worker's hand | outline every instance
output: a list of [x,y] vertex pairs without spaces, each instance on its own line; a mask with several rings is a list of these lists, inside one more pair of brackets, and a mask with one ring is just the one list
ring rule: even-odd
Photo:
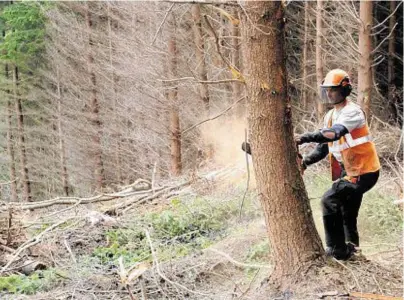
[[251,155],[251,150],[250,143],[246,142],[243,142],[242,145],[242,150],[246,152],[246,153]]
[[296,144],[297,145],[301,145],[303,143],[302,140],[302,135],[295,134],[294,136],[294,140]]
[[307,165],[305,163],[303,158],[301,154],[299,152],[298,154],[297,161],[299,170],[301,175],[303,176],[304,174],[305,169],[306,171]]

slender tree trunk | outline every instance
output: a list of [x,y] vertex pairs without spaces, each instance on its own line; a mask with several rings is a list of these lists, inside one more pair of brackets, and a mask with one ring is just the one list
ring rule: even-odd
[[[231,60],[232,67],[236,69],[239,72],[241,72],[240,55],[240,36],[239,21],[238,23],[239,17],[239,8],[235,7],[232,11],[233,17],[238,21],[233,21],[231,27],[231,36],[232,34],[231,43],[232,47]],[[232,85],[232,98],[233,102],[238,100],[242,96],[243,90],[243,85],[239,82],[234,82]],[[237,117],[242,117],[245,113],[246,106],[239,104],[237,108]]]
[[317,106],[317,120],[321,120],[322,116],[324,113],[324,106],[320,98],[320,90],[319,86],[322,82],[323,78],[323,65],[322,52],[321,48],[323,43],[323,29],[322,22],[323,4],[323,0],[317,0],[316,21],[316,67],[317,89],[318,93]]
[[89,108],[90,110],[90,121],[92,125],[92,129],[95,131],[92,134],[92,143],[91,148],[93,148],[94,172],[95,186],[97,190],[101,191],[103,187],[104,179],[104,170],[102,156],[102,147],[101,143],[102,129],[102,125],[100,120],[99,111],[99,104],[97,96],[97,84],[96,77],[94,69],[94,60],[92,50],[94,43],[92,39],[92,29],[93,25],[90,11],[88,6],[85,15],[89,37],[87,62],[88,62],[89,73],[91,85],[91,96]]
[[250,19],[245,25],[243,32],[243,40],[245,44],[246,57],[247,90],[249,94],[249,119],[251,131],[251,141],[253,157],[253,164],[256,176],[258,193],[265,217],[269,239],[274,253],[274,271],[271,278],[285,288],[291,280],[302,279],[300,271],[307,270],[313,261],[318,259],[322,261],[323,249],[321,241],[315,227],[306,190],[298,168],[297,159],[297,153],[293,138],[291,107],[289,103],[287,91],[287,78],[284,33],[284,14],[283,7],[280,1],[247,1],[245,7]]
[[29,173],[27,163],[25,139],[24,126],[24,118],[22,110],[22,105],[21,100],[18,94],[19,78],[19,74],[18,67],[14,65],[13,80],[14,91],[15,105],[15,109],[17,117],[17,121],[20,153],[21,172],[21,176],[23,188],[23,201],[32,202],[31,193],[31,187],[29,179]]
[[[181,138],[180,123],[178,102],[177,95],[177,87],[170,87],[168,92],[168,96],[170,108],[170,130],[171,136],[170,140],[171,158],[171,173],[173,176],[177,176],[181,174],[182,170],[181,155]],[[168,47],[169,59],[169,73],[171,78],[176,78],[177,74],[177,53],[176,42],[173,36],[169,41]]]
[[[10,91],[9,89],[6,90],[7,98],[7,150],[9,157],[9,164],[10,188],[11,196],[10,200],[14,202],[18,201],[17,190],[16,174],[15,165],[15,157],[13,143],[12,115],[13,115]],[[6,62],[5,67],[5,76],[7,82],[9,79],[9,66]],[[4,37],[4,31],[3,34]]]
[[[390,17],[389,24],[389,31],[391,34],[389,39],[388,48],[388,100],[391,106],[392,111],[394,116],[394,121],[397,121],[397,110],[396,103],[394,95],[395,87],[395,83],[394,60],[395,62],[394,56],[395,52],[396,34],[393,29],[396,23],[396,14],[394,14]],[[393,13],[396,8],[396,1],[390,1],[390,13]]]
[[[119,121],[119,116],[117,112],[117,78],[113,62],[114,51],[112,41],[113,40],[112,33],[112,23],[110,15],[110,3],[107,3],[108,17],[109,53],[109,61],[112,74],[113,90],[113,111],[114,119]],[[118,130],[114,138],[116,139],[115,152],[115,163],[117,174],[117,179],[119,185],[123,182],[122,171],[121,152],[120,150],[121,146],[121,142],[122,137]]]
[[[205,53],[204,48],[205,50],[202,29],[202,25],[200,9],[200,4],[193,4],[192,7],[193,26],[195,50],[195,54],[197,62],[197,66],[196,70],[197,72],[198,80],[203,81],[207,81],[207,74],[205,58],[204,57]],[[199,93],[202,101],[205,108],[206,115],[209,116],[209,93],[207,84],[201,83],[199,86]]]
[[62,95],[60,83],[60,77],[59,70],[57,67],[57,80],[58,112],[57,119],[58,117],[58,126],[59,146],[60,162],[61,172],[61,176],[63,189],[65,196],[69,196],[69,184],[67,168],[66,160],[65,143],[62,120]]
[[304,28],[303,49],[303,57],[302,66],[303,70],[302,93],[302,106],[304,110],[307,110],[307,90],[306,85],[307,87],[308,66],[308,33],[309,29],[308,27],[310,3],[309,1],[305,1],[304,4]]
[[368,117],[370,116],[371,91],[372,91],[372,55],[371,53],[373,49],[372,42],[371,31],[373,20],[373,1],[360,1],[360,14],[361,24],[359,30],[359,52],[361,53],[359,62],[358,79],[358,101]]

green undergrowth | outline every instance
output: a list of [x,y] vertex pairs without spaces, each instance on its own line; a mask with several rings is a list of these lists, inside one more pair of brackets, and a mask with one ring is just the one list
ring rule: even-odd
[[[195,251],[206,248],[225,236],[231,223],[238,219],[240,202],[241,198],[233,198],[224,200],[205,197],[195,197],[191,198],[178,198],[172,199],[169,208],[159,212],[146,213],[145,215],[136,217],[124,228],[110,230],[106,232],[107,246],[97,247],[93,253],[103,264],[116,264],[117,259],[122,256],[125,263],[132,263],[152,260],[150,246],[145,233],[146,228],[149,232],[159,260],[163,261],[185,256]],[[250,195],[245,200],[243,211],[243,219],[258,216],[261,212],[252,206]]]
[[34,294],[40,291],[46,291],[51,289],[58,283],[60,279],[57,275],[56,271],[52,269],[47,270],[37,271],[32,274],[28,276],[15,274],[8,276],[0,277],[0,293],[5,292],[13,294],[15,293],[28,294]]

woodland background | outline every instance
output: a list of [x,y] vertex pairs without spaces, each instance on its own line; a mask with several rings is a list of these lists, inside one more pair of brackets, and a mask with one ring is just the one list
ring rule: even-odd
[[[0,143],[3,154],[0,162],[1,196],[4,201],[35,201],[60,195],[88,195],[106,188],[129,184],[138,178],[149,178],[155,166],[159,177],[166,178],[196,169],[200,162],[211,155],[208,145],[212,143],[200,127],[185,131],[191,126],[216,115],[242,98],[244,94],[243,77],[243,59],[238,16],[243,10],[232,2],[216,5],[192,5],[188,3],[152,2],[58,2],[51,3],[31,2],[2,3],[2,52]],[[354,87],[352,99],[357,100],[361,57],[359,50],[359,2],[293,2],[287,2],[287,61],[289,76],[289,94],[293,104],[296,131],[315,129],[325,109],[318,105],[317,86],[329,69],[343,68],[350,74]],[[378,123],[387,131],[401,130],[402,122],[402,6],[400,2],[375,1],[371,13],[373,20],[369,59],[372,66],[369,120],[370,124]],[[246,100],[242,99],[225,116],[246,127]],[[235,141],[244,141],[244,131],[233,133]],[[394,153],[396,149],[386,149],[382,158],[389,158],[388,152]],[[207,131],[211,133],[222,126],[215,124]],[[239,148],[239,143],[230,146]]]
[[[263,220],[262,208],[257,201],[254,176],[250,164],[241,150],[241,143],[249,138],[246,61],[246,45],[242,38],[242,26],[254,26],[243,1],[177,1],[133,2],[21,2],[5,1],[0,3],[2,37],[0,45],[0,150],[0,267],[0,297],[31,299],[128,299],[134,297],[145,299],[226,299],[235,298],[257,299],[269,294],[264,283],[274,257]],[[353,83],[351,98],[365,109],[383,169],[378,185],[366,195],[359,220],[364,252],[371,260],[329,270],[325,267],[312,281],[314,285],[296,287],[301,294],[293,299],[318,299],[318,294],[335,290],[370,292],[393,296],[402,295],[402,211],[393,201],[403,198],[402,130],[403,120],[403,6],[401,1],[284,1],[288,90],[295,134],[322,128],[322,117],[327,110],[318,100],[318,86],[329,69],[340,68],[347,71]],[[317,228],[321,217],[318,199],[331,184],[325,160],[305,171],[304,179]],[[310,151],[312,145],[301,147],[302,154]],[[289,299],[287,290],[281,297],[275,299]],[[35,268],[24,271],[28,264]]]

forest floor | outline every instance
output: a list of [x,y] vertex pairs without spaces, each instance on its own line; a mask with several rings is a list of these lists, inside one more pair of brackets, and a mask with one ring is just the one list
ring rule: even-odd
[[[294,285],[282,293],[274,292],[266,280],[271,271],[272,252],[267,238],[264,219],[256,195],[253,177],[246,192],[246,169],[234,168],[219,180],[212,179],[193,184],[178,195],[155,199],[133,208],[118,216],[109,216],[99,213],[120,200],[76,206],[72,209],[60,212],[55,208],[43,209],[41,219],[30,217],[27,213],[23,219],[28,237],[35,236],[59,220],[70,217],[69,221],[43,236],[40,243],[31,247],[28,254],[48,266],[47,270],[39,270],[27,276],[18,273],[0,277],[0,299],[224,299],[399,299],[403,294],[403,280],[402,211],[392,202],[398,198],[396,188],[389,178],[389,174],[383,174],[377,185],[365,195],[359,218],[362,254],[357,256],[355,260],[344,262],[329,259],[325,266],[308,275],[304,283]],[[317,228],[324,241],[320,207],[320,197],[331,184],[327,170],[320,168],[308,170],[305,179]],[[87,216],[76,221],[75,216]],[[243,208],[240,215],[240,206],[244,198]],[[51,216],[44,225],[45,216]]]

